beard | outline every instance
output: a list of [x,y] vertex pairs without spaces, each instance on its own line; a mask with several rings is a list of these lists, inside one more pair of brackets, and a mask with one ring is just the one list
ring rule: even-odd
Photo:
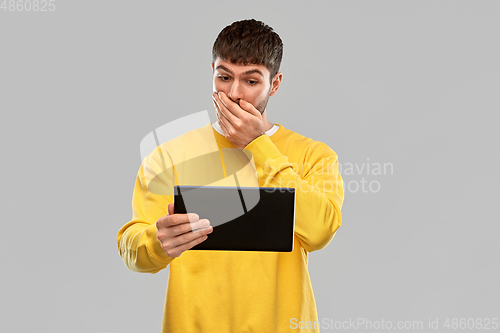
[[[263,115],[263,113],[266,109],[270,95],[271,89],[271,87],[268,92],[266,97],[257,105],[254,105],[254,107],[258,110],[261,115]],[[238,104],[239,106],[239,101]],[[241,105],[240,106],[241,108]]]
[[269,98],[270,97],[269,94],[256,106],[254,107],[260,112],[261,116],[266,109]]

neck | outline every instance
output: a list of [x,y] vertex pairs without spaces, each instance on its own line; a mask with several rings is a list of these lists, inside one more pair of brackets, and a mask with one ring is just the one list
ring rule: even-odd
[[267,116],[267,110],[266,108],[262,114],[262,118],[264,122],[265,130],[266,131],[270,130],[274,125],[274,124],[268,121]]

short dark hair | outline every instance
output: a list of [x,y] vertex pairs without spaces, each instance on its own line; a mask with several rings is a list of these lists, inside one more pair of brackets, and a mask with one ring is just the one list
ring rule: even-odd
[[271,75],[270,78],[271,81],[278,72],[281,63],[283,51],[283,44],[280,37],[271,27],[260,21],[252,19],[235,22],[223,29],[219,34],[213,46],[212,52],[213,64],[219,58],[226,61],[229,59],[230,63],[245,65],[252,64],[263,65],[269,69]]

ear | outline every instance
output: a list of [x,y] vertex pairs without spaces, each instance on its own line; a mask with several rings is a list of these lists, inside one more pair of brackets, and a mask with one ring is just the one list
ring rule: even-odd
[[213,72],[214,69],[214,65],[212,61],[211,66]]
[[272,96],[276,93],[279,88],[280,85],[283,77],[281,72],[280,72],[276,74],[271,83],[271,90],[269,95]]

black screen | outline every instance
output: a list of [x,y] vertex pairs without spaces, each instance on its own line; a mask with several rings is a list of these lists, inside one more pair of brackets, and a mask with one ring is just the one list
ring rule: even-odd
[[197,213],[201,219],[208,219],[213,227],[213,231],[205,241],[195,246],[190,250],[223,250],[246,251],[268,251],[289,252],[293,250],[294,219],[295,201],[295,188],[223,187],[204,186],[200,187],[190,186],[174,186],[174,213]]

